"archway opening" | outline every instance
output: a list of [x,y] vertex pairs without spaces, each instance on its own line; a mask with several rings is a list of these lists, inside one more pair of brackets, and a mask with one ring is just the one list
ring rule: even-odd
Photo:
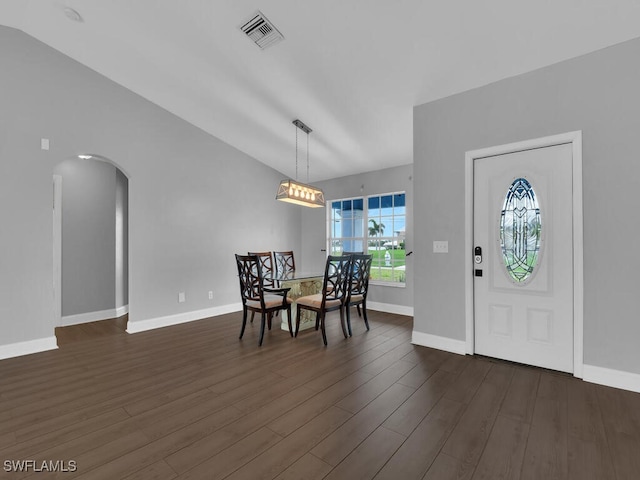
[[76,338],[80,333],[94,335],[108,333],[125,332],[128,318],[129,288],[128,249],[128,177],[112,160],[96,155],[81,155],[64,160],[54,168],[54,259],[55,325],[59,345],[63,340],[58,334],[67,327],[78,325],[83,327],[66,336]]

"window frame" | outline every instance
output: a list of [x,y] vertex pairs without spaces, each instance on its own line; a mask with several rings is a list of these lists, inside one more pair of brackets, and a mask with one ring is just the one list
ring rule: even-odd
[[[374,240],[378,242],[378,250],[385,242],[392,241],[397,241],[398,245],[402,242],[406,242],[407,235],[406,228],[407,221],[406,200],[407,196],[406,191],[396,191],[384,193],[332,199],[327,201],[326,226],[326,247],[327,255],[336,254],[333,247],[339,242],[341,253],[345,240],[355,243],[360,242],[366,254],[369,249],[369,242]],[[333,215],[334,210],[333,204],[337,202],[362,201],[362,236],[337,237],[333,237],[333,224],[334,220]],[[371,236],[369,234],[370,219],[372,218],[379,222],[383,218],[391,218],[391,225],[385,225],[393,230],[396,221],[396,217],[404,217],[404,235],[395,235],[395,231],[391,230],[391,235]],[[390,215],[378,215],[370,218],[369,209],[370,198],[378,198],[382,202],[382,197],[391,196],[393,200],[392,211]],[[388,281],[371,278],[369,284],[401,288],[406,288],[406,272],[403,280],[392,281]],[[401,215],[396,213],[396,208],[401,208],[395,206],[395,197],[399,195],[404,196],[404,211]],[[401,271],[399,270],[394,270],[398,267],[392,266],[393,271]],[[405,260],[406,258],[406,243],[405,244]],[[375,267],[371,267],[373,272]]]

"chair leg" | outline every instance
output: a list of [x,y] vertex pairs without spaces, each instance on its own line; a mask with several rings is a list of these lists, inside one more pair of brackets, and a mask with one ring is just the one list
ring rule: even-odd
[[294,337],[297,337],[299,329],[300,321],[300,314],[301,312],[300,305],[297,305],[296,312],[296,323]]
[[320,325],[320,312],[316,312],[316,317],[315,330],[317,331],[319,329]]
[[344,309],[342,306],[340,309],[340,323],[342,328],[343,334],[345,338],[349,338],[348,337],[347,331],[345,327]]
[[261,346],[262,345],[265,331],[266,317],[265,313],[263,312],[261,316],[261,325],[259,341],[259,346]]
[[363,301],[362,306],[363,316],[367,331],[368,330],[370,329],[369,326],[367,315],[366,302],[366,301],[367,300]]
[[245,330],[247,318],[247,309],[245,308],[243,308],[243,318],[241,330],[240,334],[239,339],[243,339],[242,338]]
[[359,304],[357,305],[356,305],[358,316],[362,317],[361,308],[360,309],[360,304]]
[[291,309],[290,304],[287,309],[287,317],[289,330],[291,337],[295,337],[294,336],[292,325],[291,313]]
[[325,313],[323,311],[323,313],[318,315],[320,315],[320,324],[323,340],[325,346],[327,346],[327,341],[325,327]]
[[273,313],[271,312],[269,312],[267,317],[267,321],[268,329],[271,330],[272,324],[272,319]]
[[252,311],[251,316],[250,322],[253,323],[255,312]]
[[349,336],[352,336],[352,331],[350,317],[350,307],[349,305],[345,305],[346,313],[346,321],[348,329],[348,332]]

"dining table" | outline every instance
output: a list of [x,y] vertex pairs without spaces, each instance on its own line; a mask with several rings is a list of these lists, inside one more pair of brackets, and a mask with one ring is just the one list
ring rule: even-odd
[[[274,273],[270,278],[275,280],[277,286],[281,288],[290,288],[288,295],[292,302],[291,307],[292,321],[292,325],[295,331],[295,324],[297,305],[296,301],[299,297],[320,293],[322,289],[324,278],[324,272],[318,272],[293,271],[278,275]],[[316,316],[314,312],[307,310],[301,310],[301,316],[299,330],[303,330],[315,327]],[[287,312],[282,310],[281,319],[281,329],[289,331]]]

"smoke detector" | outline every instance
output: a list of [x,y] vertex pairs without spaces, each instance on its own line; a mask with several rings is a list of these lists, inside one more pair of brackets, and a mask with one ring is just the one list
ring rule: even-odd
[[284,39],[284,37],[273,24],[268,20],[264,14],[258,11],[249,18],[240,28],[254,43],[263,50],[279,42]]

